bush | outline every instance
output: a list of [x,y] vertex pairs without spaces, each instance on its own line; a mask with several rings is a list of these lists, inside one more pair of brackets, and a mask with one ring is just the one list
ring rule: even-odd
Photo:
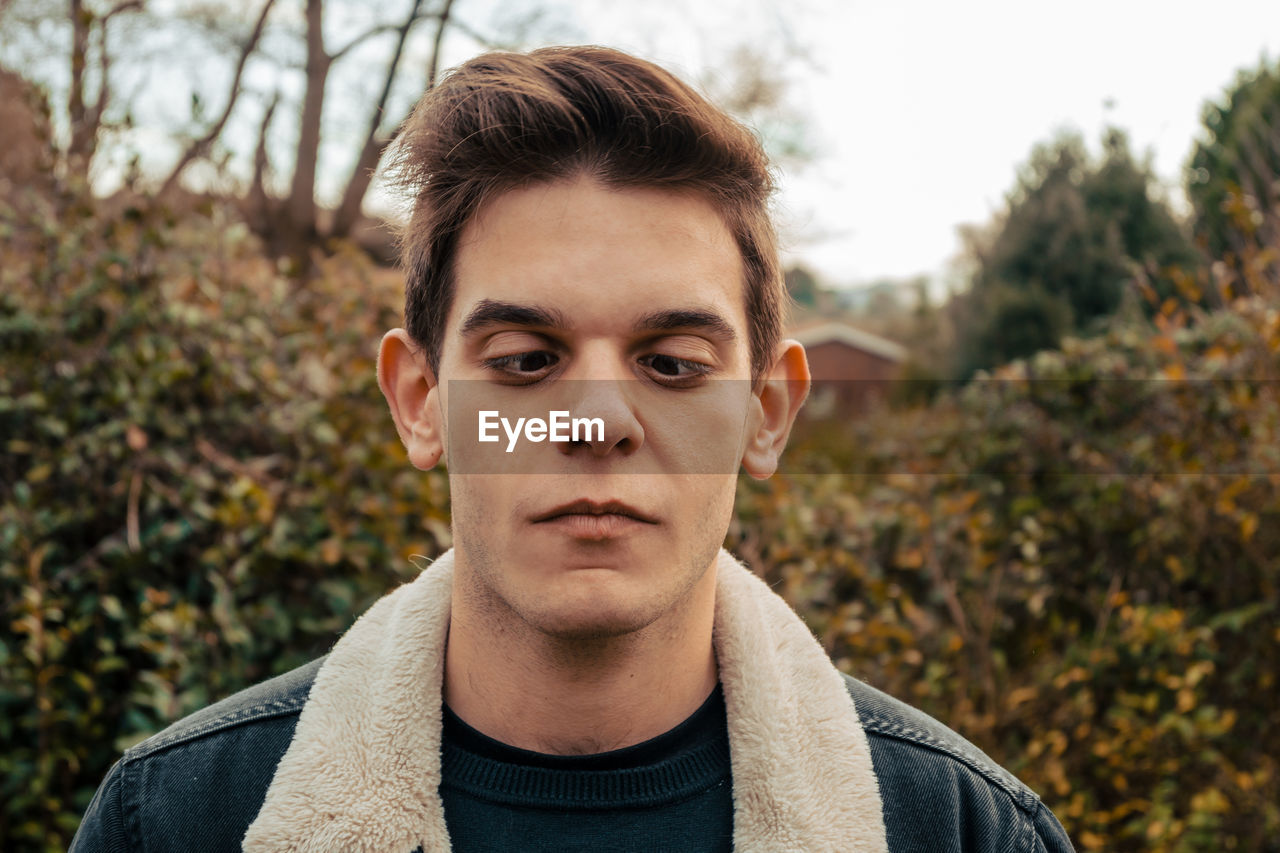
[[373,364],[380,333],[397,322],[397,280],[353,255],[333,257],[305,290],[282,278],[243,229],[212,206],[176,221],[161,210],[136,205],[113,215],[83,200],[63,199],[4,211],[0,300],[0,588],[5,616],[0,626],[0,838],[6,851],[65,849],[96,786],[121,749],[215,699],[321,654],[370,602],[413,574],[409,554],[433,556],[448,546],[446,478],[438,472],[423,474],[409,467],[376,387]]
[[[1105,338],[1067,344],[920,406],[815,429],[787,454],[788,476],[743,482],[728,542],[796,606],[841,667],[933,713],[979,744],[1043,795],[1082,849],[1182,851],[1280,850],[1277,601],[1280,548],[1280,406],[1276,391],[1280,314],[1255,296],[1217,314],[1191,317],[1170,301],[1151,326],[1115,327]],[[212,204],[178,218],[144,203],[116,211],[71,195],[22,201],[0,212],[0,543],[0,847],[14,851],[64,850],[96,786],[123,748],[192,710],[322,653],[372,600],[415,574],[411,555],[434,556],[449,545],[447,477],[409,466],[374,383],[377,337],[398,320],[399,278],[340,251],[305,288],[283,277],[241,226]]]
[[1231,311],[1189,319],[1170,302],[1154,328],[1130,327],[1013,365],[918,410],[881,412],[850,426],[819,431],[788,453],[792,477],[742,485],[731,545],[763,570],[803,615],[841,667],[931,712],[973,740],[1042,794],[1081,849],[1179,851],[1280,850],[1280,733],[1274,723],[1280,667],[1280,370],[1280,316],[1266,299],[1238,299]]

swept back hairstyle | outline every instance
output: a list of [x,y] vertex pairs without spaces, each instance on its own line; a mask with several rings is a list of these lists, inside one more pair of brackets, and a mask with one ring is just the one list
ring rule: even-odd
[[734,237],[745,265],[744,290],[753,378],[760,378],[770,367],[780,339],[785,296],[775,231],[767,208],[773,185],[767,158],[756,136],[670,73],[649,62],[612,49],[597,47],[540,48],[527,54],[492,53],[476,57],[452,71],[422,98],[402,129],[390,173],[393,182],[412,202],[412,216],[400,240],[407,277],[405,323],[411,338],[426,351],[429,367],[438,373],[445,321],[453,300],[453,268],[459,234],[485,201],[506,190],[585,174],[608,187],[652,187],[697,192],[715,207]]

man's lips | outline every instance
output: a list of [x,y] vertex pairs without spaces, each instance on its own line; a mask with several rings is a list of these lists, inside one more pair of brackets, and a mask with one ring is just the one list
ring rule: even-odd
[[657,519],[629,505],[617,500],[595,501],[587,499],[579,499],[553,508],[537,515],[532,518],[533,523],[539,523],[567,517],[580,516],[619,516],[650,524],[658,524]]

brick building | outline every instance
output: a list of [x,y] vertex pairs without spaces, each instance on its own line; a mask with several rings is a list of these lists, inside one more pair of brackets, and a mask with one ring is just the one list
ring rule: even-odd
[[798,341],[805,347],[813,380],[813,388],[807,408],[811,417],[825,417],[839,412],[846,413],[863,409],[877,399],[888,396],[890,383],[899,378],[908,351],[900,344],[861,330],[843,321],[829,320],[812,322],[791,328],[786,335]]

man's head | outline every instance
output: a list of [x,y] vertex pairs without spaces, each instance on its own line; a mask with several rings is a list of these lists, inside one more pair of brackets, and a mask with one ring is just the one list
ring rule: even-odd
[[712,205],[725,222],[742,256],[753,377],[758,378],[772,365],[781,331],[785,294],[768,202],[773,188],[767,158],[754,135],[671,74],[653,64],[617,51],[598,47],[571,47],[482,55],[457,68],[423,98],[401,133],[395,167],[399,185],[413,197],[412,217],[402,241],[407,280],[405,320],[410,335],[426,352],[431,369],[437,369],[446,318],[452,303],[458,237],[486,200],[510,189],[586,175],[609,188],[661,188],[694,192]]
[[[659,68],[611,50],[576,48],[478,58],[452,74],[416,109],[400,151],[402,180],[414,180],[415,210],[405,241],[408,270],[405,329],[388,332],[379,355],[379,380],[413,465],[428,469],[448,453],[457,575],[474,610],[505,613],[545,634],[581,637],[632,633],[692,607],[708,618],[715,573],[709,571],[730,522],[738,465],[757,477],[772,473],[808,383],[800,345],[780,340],[781,283],[775,242],[765,206],[770,188],[765,157],[751,134]],[[477,438],[481,409],[509,419],[561,410],[604,424],[599,436],[557,445],[527,441],[511,456]],[[476,463],[489,451],[497,469]]]

